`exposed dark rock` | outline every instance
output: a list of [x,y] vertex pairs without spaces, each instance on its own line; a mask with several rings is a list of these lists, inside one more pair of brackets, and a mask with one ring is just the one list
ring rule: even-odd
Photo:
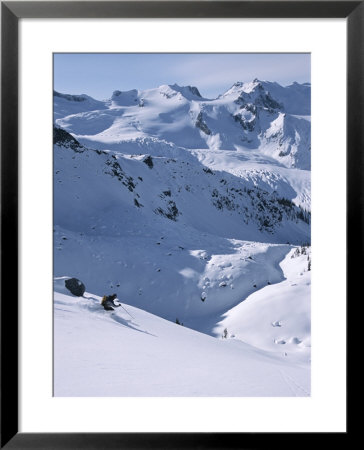
[[195,95],[199,97],[201,97],[201,95],[197,87],[193,86],[188,86],[189,90]]
[[207,135],[211,135],[211,131],[210,130],[204,121],[203,118],[202,112],[200,112],[197,117],[195,124],[196,127],[198,128]]
[[76,278],[71,278],[66,280],[65,281],[65,287],[74,295],[79,297],[83,296],[84,293],[86,289],[84,284],[79,280]]
[[256,123],[256,122],[255,118],[251,120],[245,120],[242,116],[240,113],[233,115],[234,120],[239,123],[243,128],[244,130],[249,131],[253,131],[255,127]]
[[161,207],[157,208],[154,212],[167,218],[174,221],[177,221],[177,218],[180,213],[174,201],[172,201],[172,200],[168,202],[168,205],[167,210],[163,210]]
[[151,170],[153,167],[154,166],[152,157],[149,154],[147,157],[143,159],[143,161]]
[[53,127],[53,144],[56,145],[68,148],[70,148],[74,151],[78,153],[81,153],[85,151],[85,148],[69,133],[63,129],[58,127]]
[[132,177],[126,175],[122,169],[119,163],[116,159],[115,155],[111,155],[114,160],[115,161],[109,160],[106,161],[105,164],[110,167],[110,170],[105,172],[108,174],[112,176],[117,178],[118,180],[122,182],[123,185],[127,187],[130,192],[133,192],[136,186]]
[[54,96],[57,97],[63,98],[69,101],[82,102],[86,101],[86,98],[82,96],[78,95],[62,94],[56,91],[54,91]]
[[[277,228],[284,219],[297,222],[302,221],[310,225],[311,217],[310,212],[295,204],[289,199],[278,197],[275,192],[271,193],[257,187],[251,188],[238,189],[231,187],[224,190],[224,194],[215,188],[211,192],[212,202],[215,207],[220,210],[236,211],[239,214],[243,214],[244,220],[246,224],[252,221],[256,223],[260,231],[267,231],[271,233]],[[252,208],[243,207],[236,200],[236,193],[250,201]],[[224,179],[219,181],[224,184]]]

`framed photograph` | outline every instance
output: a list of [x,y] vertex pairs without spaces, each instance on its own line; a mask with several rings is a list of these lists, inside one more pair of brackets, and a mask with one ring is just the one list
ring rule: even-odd
[[363,267],[358,250],[362,250],[363,166],[363,2],[188,1],[42,2],[2,2],[1,176],[2,200],[1,356],[2,360],[1,447],[9,448],[245,448],[265,446],[279,435],[283,442],[333,434],[339,439],[347,439],[347,302]]

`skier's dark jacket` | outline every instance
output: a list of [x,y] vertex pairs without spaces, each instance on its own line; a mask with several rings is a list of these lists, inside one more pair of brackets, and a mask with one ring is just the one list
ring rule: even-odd
[[112,295],[108,296],[103,296],[101,303],[105,310],[114,310],[114,307],[120,306],[121,305],[116,305],[115,306],[114,301],[117,297],[116,293]]

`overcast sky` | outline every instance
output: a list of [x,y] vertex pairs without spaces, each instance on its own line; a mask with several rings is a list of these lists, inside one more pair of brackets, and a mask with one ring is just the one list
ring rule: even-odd
[[146,89],[158,87],[163,84],[193,85],[199,89],[202,96],[209,98],[215,98],[226,90],[237,81],[251,81],[255,78],[270,81],[275,81],[284,86],[288,85],[295,81],[301,83],[310,82],[310,54],[304,54],[174,54],[122,54],[54,54],[54,89],[62,93],[75,94],[87,94],[97,99],[103,99],[110,98],[114,90]]

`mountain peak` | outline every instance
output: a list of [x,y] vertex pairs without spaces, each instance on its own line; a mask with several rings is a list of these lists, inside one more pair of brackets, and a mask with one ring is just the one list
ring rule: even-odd
[[85,94],[78,95],[64,94],[54,90],[53,93],[54,97],[58,97],[69,101],[77,102],[81,102],[86,101],[86,100],[92,98]]
[[111,99],[113,103],[118,105],[121,106],[130,106],[135,104],[138,100],[138,90],[134,89],[126,91],[115,90],[112,95]]
[[113,91],[112,98],[114,99],[118,97],[127,95],[127,96],[131,95],[135,96],[138,95],[138,91],[136,89],[132,89],[127,91],[123,91],[117,90]]
[[170,88],[180,93],[185,97],[189,99],[191,99],[191,95],[199,98],[203,98],[202,97],[197,87],[189,85],[185,86],[181,86],[175,83],[176,84],[170,85],[169,86]]
[[249,93],[253,92],[256,88],[262,88],[262,82],[256,78],[254,80],[250,82],[245,82],[239,81],[235,82],[223,95],[219,97],[224,97],[237,94],[240,95],[243,93]]

